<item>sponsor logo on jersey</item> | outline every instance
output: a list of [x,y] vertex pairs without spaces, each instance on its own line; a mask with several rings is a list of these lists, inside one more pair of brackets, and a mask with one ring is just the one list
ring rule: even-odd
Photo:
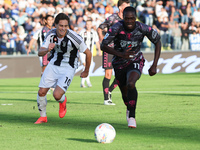
[[137,41],[127,41],[121,40],[120,43],[121,47],[124,48],[130,48],[135,47],[139,44],[138,43]]

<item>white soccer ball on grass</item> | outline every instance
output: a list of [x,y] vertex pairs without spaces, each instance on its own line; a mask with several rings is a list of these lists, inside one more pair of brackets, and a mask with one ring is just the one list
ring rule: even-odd
[[95,135],[96,140],[100,143],[112,143],[114,141],[116,134],[116,132],[113,126],[107,123],[101,123],[103,124],[99,124],[96,128],[94,133]]

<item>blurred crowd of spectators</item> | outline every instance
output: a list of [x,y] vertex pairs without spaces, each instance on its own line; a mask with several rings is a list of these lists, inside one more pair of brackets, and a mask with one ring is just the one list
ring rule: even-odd
[[[43,24],[43,20],[47,14],[55,16],[57,13],[63,12],[69,15],[71,23],[71,27],[77,32],[78,32],[85,27],[85,22],[88,18],[92,18],[93,22],[93,28],[96,30],[100,23],[101,23],[110,15],[118,12],[117,0],[0,0],[0,55],[5,55],[26,54],[27,48],[32,36],[37,30],[42,28]],[[200,43],[199,39],[197,39],[196,35],[200,35],[200,0],[170,0],[166,1],[156,0],[131,0],[131,5],[137,8],[137,12],[138,20],[153,27],[158,30],[161,36],[162,50],[195,50],[195,44],[192,48],[190,38],[195,39],[195,40],[196,44]],[[153,46],[146,37],[142,45],[143,50],[153,50]],[[37,50],[37,44],[34,44],[33,49]]]

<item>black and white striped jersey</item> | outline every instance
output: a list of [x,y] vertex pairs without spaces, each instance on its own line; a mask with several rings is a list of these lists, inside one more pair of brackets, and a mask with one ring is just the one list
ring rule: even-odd
[[44,26],[44,27],[36,31],[34,35],[33,34],[33,39],[37,40],[38,45],[38,49],[39,49],[42,43],[43,42],[48,31],[50,31],[50,29],[48,27]]
[[99,41],[99,38],[97,32],[95,30],[91,29],[91,31],[86,31],[88,30],[85,29],[81,30],[79,34],[80,34],[80,35],[83,39],[87,46],[93,55],[93,51],[94,43]]
[[51,61],[48,63],[50,63],[57,66],[67,66],[68,64],[72,67],[74,68],[78,68],[78,62],[79,56],[78,49],[80,53],[81,52],[84,52],[87,48],[87,47],[82,38],[82,37],[72,30],[68,29],[66,35],[62,38],[58,38],[56,34],[56,28],[50,30],[46,36],[46,37],[41,47],[48,48],[49,44],[51,43],[55,43],[55,47],[54,48],[51,52],[51,55],[48,60]]

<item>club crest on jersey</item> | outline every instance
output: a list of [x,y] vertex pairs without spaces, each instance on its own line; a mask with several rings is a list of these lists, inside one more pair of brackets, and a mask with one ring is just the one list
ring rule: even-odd
[[57,40],[57,38],[55,36],[53,40],[56,42]]
[[105,34],[104,39],[106,39],[109,35],[107,32],[106,35]]

